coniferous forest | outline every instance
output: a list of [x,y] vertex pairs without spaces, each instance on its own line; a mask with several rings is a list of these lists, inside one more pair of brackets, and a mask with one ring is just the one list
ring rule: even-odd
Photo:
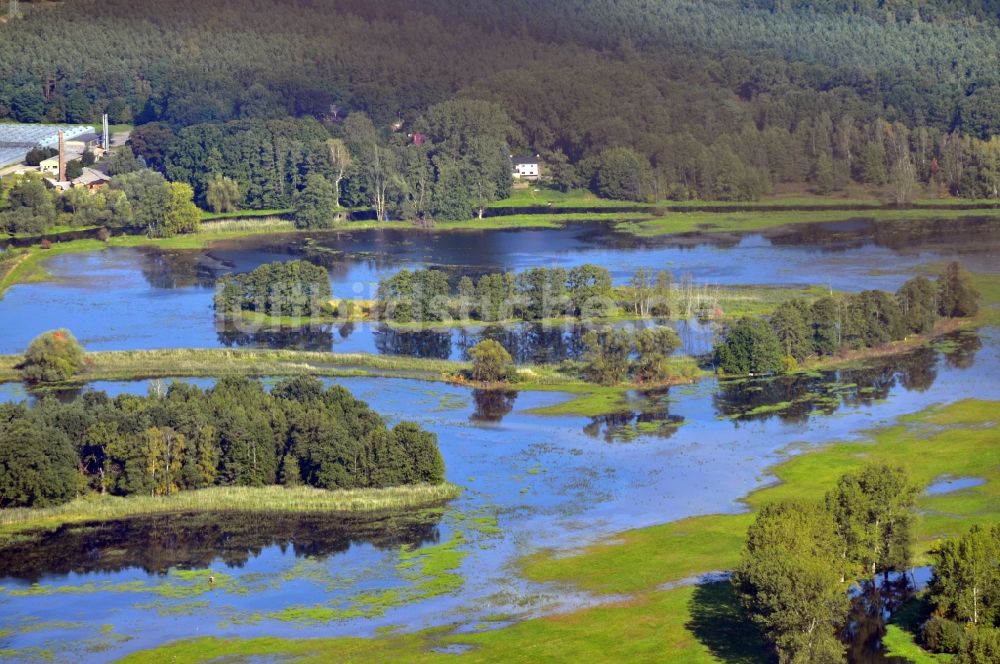
[[[156,3],[82,2],[26,4],[25,18],[0,27],[0,116],[24,122],[85,122],[107,111],[114,122],[139,124],[132,147],[150,166],[193,186],[197,203],[205,204],[209,178],[221,174],[237,182],[243,206],[255,208],[291,206],[313,171],[334,184],[338,203],[373,207],[380,218],[391,216],[458,218],[471,214],[507,192],[505,153],[539,153],[561,187],[589,186],[601,195],[639,199],[752,200],[782,182],[807,182],[822,194],[854,182],[889,187],[898,203],[910,200],[915,183],[967,198],[996,198],[1000,181],[1000,146],[993,137],[1000,122],[1000,18],[993,2],[785,2],[732,0],[647,2],[485,3],[386,0],[318,2],[164,0]],[[328,140],[346,141],[347,161]],[[80,24],[103,39],[82,38]],[[636,182],[620,183],[623,167]]]

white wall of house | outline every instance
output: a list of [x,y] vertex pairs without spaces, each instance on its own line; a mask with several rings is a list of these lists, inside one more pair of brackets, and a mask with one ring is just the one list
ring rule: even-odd
[[515,178],[526,177],[539,177],[539,163],[526,163],[524,164],[519,164],[515,165],[513,175]]

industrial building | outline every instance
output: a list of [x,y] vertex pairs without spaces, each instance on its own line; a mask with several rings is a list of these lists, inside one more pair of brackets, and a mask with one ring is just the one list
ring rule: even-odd
[[84,143],[96,135],[94,126],[90,125],[64,126],[31,124],[0,124],[0,168],[15,164],[22,163],[31,149],[37,146],[58,149],[58,134],[61,129],[67,142],[71,142],[75,139],[84,139]]

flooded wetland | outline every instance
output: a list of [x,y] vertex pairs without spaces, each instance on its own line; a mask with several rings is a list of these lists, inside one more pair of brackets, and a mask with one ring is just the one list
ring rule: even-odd
[[[0,550],[0,658],[104,661],[192,636],[367,637],[445,626],[457,634],[488,632],[519,621],[607,604],[612,596],[521,573],[525,558],[551,549],[564,555],[627,531],[701,516],[742,514],[749,494],[774,482],[774,465],[836,442],[857,441],[916,412],[970,399],[1000,400],[1000,329],[988,325],[951,333],[928,345],[846,366],[770,378],[702,378],[689,384],[628,392],[612,412],[591,416],[544,413],[572,397],[557,390],[488,390],[401,378],[327,378],[325,383],[342,385],[391,423],[412,421],[437,435],[448,480],[464,489],[451,503],[402,514],[299,514],[179,513],[21,531]],[[956,259],[976,274],[1000,275],[1000,224],[995,220],[886,222],[858,219],[745,234],[698,233],[642,240],[599,224],[571,224],[562,229],[458,232],[348,231],[227,241],[201,250],[126,248],[58,255],[45,262],[46,279],[11,287],[0,300],[0,354],[21,354],[33,337],[50,328],[69,327],[87,350],[264,347],[461,360],[482,337],[500,340],[519,364],[555,364],[582,356],[581,327],[536,325],[407,330],[374,321],[246,331],[219,329],[211,309],[215,280],[229,271],[245,272],[270,261],[305,257],[328,269],[335,298],[370,299],[377,281],[404,268],[436,266],[454,277],[589,263],[606,266],[618,286],[641,267],[689,276],[695,284],[859,291],[872,288],[894,290],[908,278]],[[719,326],[693,317],[661,322],[679,329],[682,354],[707,356]],[[87,390],[142,395],[171,383],[169,379],[96,382],[54,394],[65,401]],[[983,490],[980,477],[943,476],[926,490],[929,497]],[[866,633],[852,640],[852,661],[879,661],[879,640]],[[0,384],[0,403],[42,399],[19,383]],[[176,378],[208,388],[214,378]]]

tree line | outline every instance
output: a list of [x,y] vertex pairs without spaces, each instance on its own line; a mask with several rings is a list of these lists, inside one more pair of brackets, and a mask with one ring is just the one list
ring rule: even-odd
[[228,316],[244,311],[276,316],[308,317],[320,315],[332,298],[329,274],[326,269],[303,260],[285,262],[277,261],[261,265],[247,273],[223,275],[217,282],[214,304],[217,315]]
[[952,660],[960,664],[976,664],[1000,661],[1000,526],[986,527],[975,524],[969,531],[958,537],[943,541],[931,552],[934,574],[928,587],[926,600],[932,610],[921,626],[920,637],[923,646],[936,653],[950,653],[958,655]]
[[519,273],[494,273],[482,275],[475,281],[469,276],[461,277],[454,292],[444,271],[434,269],[402,270],[393,276],[380,280],[376,294],[376,306],[381,318],[398,322],[424,321],[431,322],[454,318],[461,320],[501,321],[514,319],[532,321],[565,316],[594,317],[607,316],[616,303],[610,274],[606,268],[591,264],[585,264],[568,270],[561,268],[531,268]]
[[923,334],[932,330],[938,318],[971,317],[978,312],[978,294],[969,275],[954,261],[936,283],[922,276],[909,279],[893,294],[877,290],[868,290],[855,294],[826,296],[810,304],[800,298],[781,303],[770,317],[744,317],[727,328],[714,349],[715,361],[720,371],[729,374],[772,374],[794,369],[800,361],[811,355],[830,355],[842,350],[869,348],[900,340],[911,334]]
[[40,507],[60,504],[84,493],[166,495],[177,491],[219,485],[260,486],[273,484],[313,486],[329,490],[443,482],[444,466],[434,435],[407,421],[388,429],[383,419],[339,385],[325,389],[319,378],[303,376],[280,381],[269,393],[258,380],[225,377],[208,390],[177,382],[162,391],[154,389],[148,396],[121,395],[112,399],[103,392],[89,391],[69,404],[47,398],[30,407],[24,403],[0,405],[0,507]]
[[159,172],[137,167],[113,176],[107,186],[95,192],[82,188],[71,188],[64,192],[49,188],[37,173],[11,176],[0,181],[0,196],[6,195],[7,207],[0,210],[0,230],[12,233],[41,233],[56,226],[78,227],[101,226],[108,228],[139,227],[152,237],[169,237],[177,234],[198,231],[202,212],[193,202],[193,190],[187,183],[167,181]]
[[510,193],[512,181],[508,139],[515,129],[506,113],[496,104],[474,100],[451,100],[430,106],[405,132],[395,132],[384,126],[377,127],[364,112],[353,112],[342,122],[323,124],[312,118],[231,121],[227,123],[200,123],[175,130],[167,123],[151,123],[136,128],[130,139],[132,151],[148,165],[163,172],[169,179],[190,183],[200,205],[224,212],[217,193],[226,181],[238,206],[254,209],[292,208],[299,227],[326,228],[333,226],[342,207],[370,208],[380,221],[391,217],[410,219],[465,219],[475,214],[481,217],[487,206]]

